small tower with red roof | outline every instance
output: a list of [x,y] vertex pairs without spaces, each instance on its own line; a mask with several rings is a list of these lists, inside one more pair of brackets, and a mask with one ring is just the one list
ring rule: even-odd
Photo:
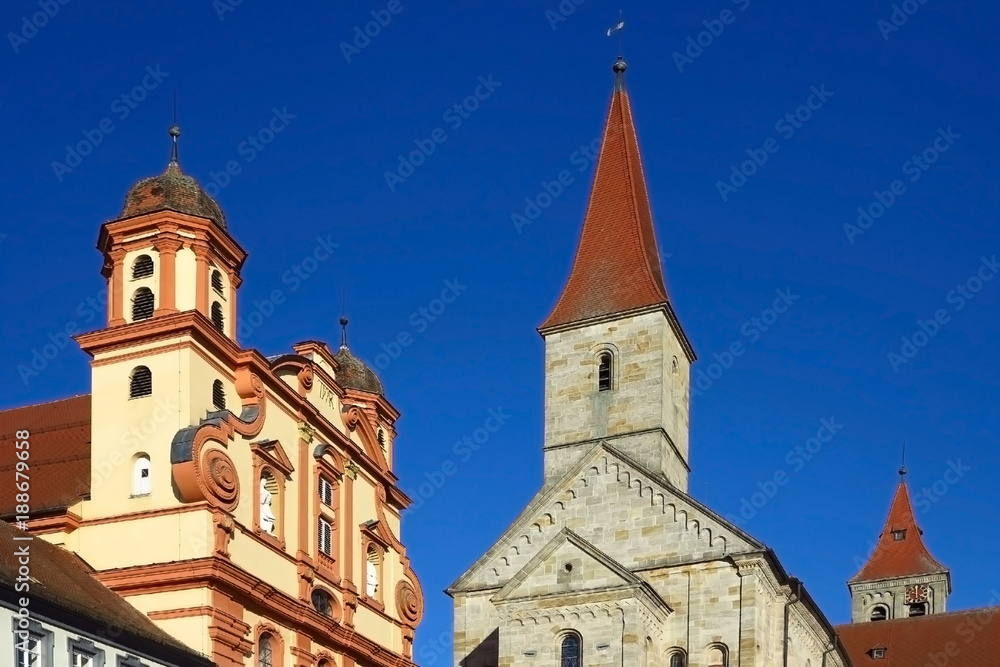
[[916,524],[905,479],[906,467],[900,469],[900,479],[885,526],[873,553],[859,573],[847,582],[852,598],[852,622],[857,623],[888,620],[944,613],[951,588],[950,572],[929,553],[922,539],[922,531]]

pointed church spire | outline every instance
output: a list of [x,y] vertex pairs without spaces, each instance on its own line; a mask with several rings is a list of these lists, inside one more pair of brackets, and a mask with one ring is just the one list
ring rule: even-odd
[[922,532],[916,524],[905,479],[905,467],[900,469],[900,479],[883,532],[871,557],[858,574],[850,580],[850,583],[898,578],[928,574],[948,573],[948,569],[935,560],[928,551],[922,540]]
[[629,100],[624,83],[625,61],[620,57],[614,65],[615,85],[577,253],[570,276],[555,307],[541,327],[540,331],[573,323],[656,306],[669,307],[655,236],[652,217]]

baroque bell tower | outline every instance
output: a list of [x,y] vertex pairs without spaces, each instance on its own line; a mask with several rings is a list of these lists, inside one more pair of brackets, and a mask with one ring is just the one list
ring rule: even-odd
[[545,417],[544,462],[546,484],[557,479],[597,442],[603,441],[682,491],[688,488],[689,367],[697,359],[668,298],[656,242],[653,220],[624,75],[627,65],[620,57],[614,65],[615,85],[577,253],[572,270],[558,302],[539,330],[545,341]]

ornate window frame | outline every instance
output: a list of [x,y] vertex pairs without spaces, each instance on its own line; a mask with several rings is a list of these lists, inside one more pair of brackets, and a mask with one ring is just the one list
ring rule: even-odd
[[[321,444],[315,448],[313,453],[315,462],[313,469],[312,482],[310,496],[312,504],[312,532],[315,541],[314,558],[317,573],[326,580],[335,586],[339,586],[341,581],[340,562],[340,546],[341,492],[344,470],[342,458],[331,445]],[[319,541],[319,521],[320,517],[331,525],[331,549],[329,555],[321,551]],[[332,488],[332,500],[329,506],[322,501],[319,491],[321,478],[329,482]]]
[[[288,514],[286,504],[286,480],[295,469],[277,440],[252,442],[250,446],[252,455],[253,471],[253,485],[252,489],[253,507],[253,529],[256,536],[280,551],[286,551],[285,530]],[[277,493],[273,493],[272,510],[275,516],[275,534],[268,533],[260,525],[261,480],[268,474],[277,487]]]
[[252,662],[253,667],[259,666],[259,654],[260,642],[263,635],[268,635],[272,641],[272,651],[273,663],[272,667],[283,667],[284,663],[284,640],[281,634],[271,623],[262,622],[257,624],[254,630],[253,655]]

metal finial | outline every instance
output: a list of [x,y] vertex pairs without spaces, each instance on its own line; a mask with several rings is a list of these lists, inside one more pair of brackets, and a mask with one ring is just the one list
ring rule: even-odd
[[342,349],[347,347],[347,326],[349,322],[348,318],[346,316],[342,315],[339,320],[339,322],[342,328],[341,345]]
[[172,137],[171,158],[170,162],[173,164],[178,164],[178,137],[180,136],[181,132],[180,128],[177,123],[177,95],[175,89],[173,97],[173,121],[168,133]]
[[627,65],[622,57],[623,56],[619,56],[612,69],[617,74],[622,74],[627,70]]
[[905,477],[907,470],[905,466],[905,457],[906,445],[905,440],[902,445],[901,466],[898,472],[899,472],[900,477]]

